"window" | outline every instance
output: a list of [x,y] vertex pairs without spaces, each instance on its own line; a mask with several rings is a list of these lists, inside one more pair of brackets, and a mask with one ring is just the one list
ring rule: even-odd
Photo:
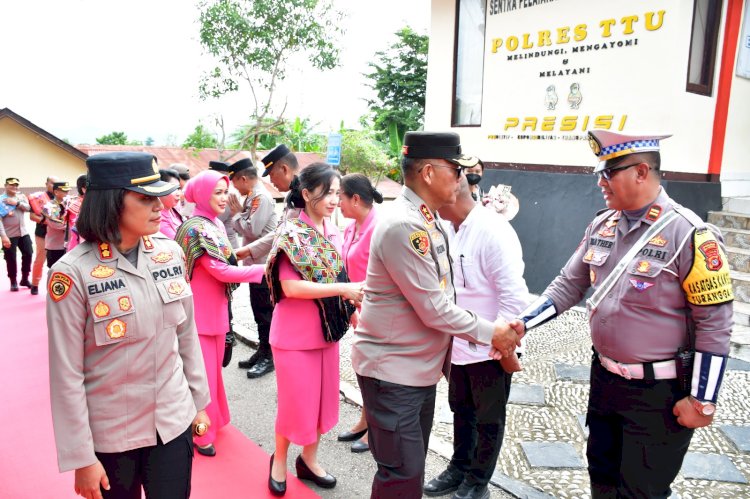
[[694,0],[693,22],[690,49],[686,91],[708,96],[712,95],[714,72],[716,58],[718,35],[721,17],[722,2],[715,0]]
[[485,31],[485,22],[486,0],[457,0],[457,31],[454,62],[454,94],[452,116],[452,126],[476,126],[481,125]]

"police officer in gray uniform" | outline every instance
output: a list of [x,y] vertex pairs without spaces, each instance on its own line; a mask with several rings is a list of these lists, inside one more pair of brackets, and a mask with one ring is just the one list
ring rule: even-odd
[[592,149],[600,161],[595,169],[607,208],[590,223],[580,244],[559,275],[533,304],[521,314],[528,330],[551,319],[579,302],[590,287],[595,292],[587,302],[593,347],[590,393],[587,420],[590,434],[586,451],[593,498],[643,497],[664,498],[671,496],[670,485],[679,471],[695,428],[711,424],[727,360],[731,330],[733,293],[721,236],[717,228],[705,223],[691,211],[675,203],[660,186],[659,141],[669,136],[640,135],[636,136],[599,130],[589,132]]
[[[370,448],[378,465],[371,492],[373,498],[421,498],[426,454],[433,418],[436,387],[442,372],[447,375],[450,368],[452,338],[457,337],[484,344],[492,343],[501,354],[511,355],[519,340],[516,329],[484,319],[455,305],[453,275],[447,239],[440,226],[436,211],[445,204],[454,202],[463,168],[475,165],[478,159],[462,155],[459,136],[454,133],[407,132],[404,139],[402,167],[405,185],[390,214],[383,217],[373,233],[360,323],[356,330],[352,351],[352,362],[362,393],[367,416]],[[512,324],[522,333],[524,327],[519,320]]]

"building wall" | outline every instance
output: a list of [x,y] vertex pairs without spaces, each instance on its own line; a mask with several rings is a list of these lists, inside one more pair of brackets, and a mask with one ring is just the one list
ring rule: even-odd
[[85,161],[64,150],[43,137],[22,126],[11,118],[2,118],[0,122],[0,177],[3,182],[6,177],[18,177],[24,190],[31,188],[43,188],[47,177],[53,175],[74,185],[78,176],[86,171]]

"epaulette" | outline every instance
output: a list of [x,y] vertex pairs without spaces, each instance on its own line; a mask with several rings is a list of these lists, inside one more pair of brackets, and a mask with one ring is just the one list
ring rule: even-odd
[[696,228],[702,228],[706,226],[706,222],[703,220],[691,210],[680,205],[674,202],[673,208],[676,212],[684,218]]

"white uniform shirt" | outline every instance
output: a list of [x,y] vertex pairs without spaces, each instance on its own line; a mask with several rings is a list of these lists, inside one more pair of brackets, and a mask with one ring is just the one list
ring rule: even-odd
[[[492,321],[499,319],[510,321],[530,303],[526,282],[523,277],[524,265],[521,246],[515,231],[505,218],[486,208],[477,205],[468,215],[456,232],[454,224],[446,223],[454,272],[454,284],[457,296],[457,305],[476,314],[480,317]],[[480,345],[470,346],[468,341],[454,337],[451,363],[459,365],[488,361],[490,347]]]

